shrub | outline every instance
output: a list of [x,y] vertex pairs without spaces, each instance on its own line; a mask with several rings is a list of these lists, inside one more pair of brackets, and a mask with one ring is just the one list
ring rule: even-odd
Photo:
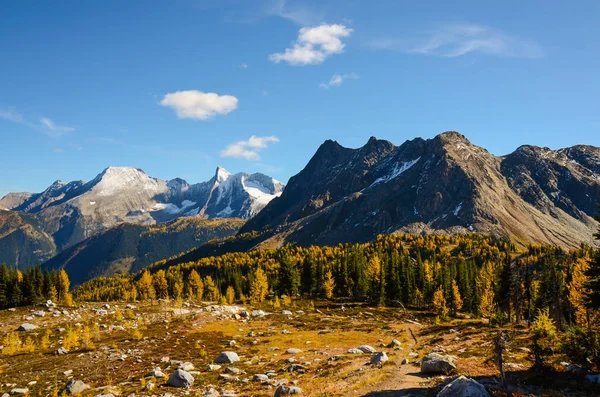
[[562,349],[572,362],[588,367],[592,365],[600,369],[600,335],[595,331],[590,329],[586,329],[579,326],[573,326],[568,329],[564,335]]

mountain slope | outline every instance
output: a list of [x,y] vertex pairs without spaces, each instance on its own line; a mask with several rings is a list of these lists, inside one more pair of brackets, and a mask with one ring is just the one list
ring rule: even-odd
[[473,231],[500,236],[510,236],[523,243],[531,242],[575,246],[583,242],[594,244],[592,236],[597,224],[592,218],[596,202],[600,201],[600,149],[589,146],[578,146],[557,151],[524,146],[506,157],[498,157],[471,143],[459,133],[448,132],[429,140],[417,138],[397,147],[389,142],[372,138],[360,149],[347,149],[332,141],[325,142],[302,171],[291,179],[281,197],[274,200],[244,226],[240,232],[271,230],[264,245],[277,246],[288,240],[302,244],[333,244],[345,241],[369,241],[378,234],[395,232],[426,233],[436,232],[457,233]]
[[32,215],[0,210],[0,263],[6,263],[21,269],[31,264],[38,264],[50,258],[55,255],[57,251],[52,237],[45,232],[38,222],[36,218]]
[[45,269],[57,269],[64,268],[70,276],[72,283],[76,285],[95,277],[112,275],[137,271],[152,263],[181,253],[201,245],[213,239],[219,239],[235,235],[244,222],[240,219],[207,219],[187,217],[183,217],[173,221],[156,225],[121,224],[100,233],[69,248],[41,265]]

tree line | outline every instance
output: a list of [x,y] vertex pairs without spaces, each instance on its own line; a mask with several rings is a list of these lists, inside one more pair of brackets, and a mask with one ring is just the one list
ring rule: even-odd
[[68,306],[73,305],[73,298],[70,289],[70,283],[68,275],[64,270],[56,271],[42,271],[40,266],[34,267],[30,267],[23,271],[16,268],[9,267],[5,264],[0,265],[0,308],[6,308],[27,305],[34,305],[49,300],[62,303]]

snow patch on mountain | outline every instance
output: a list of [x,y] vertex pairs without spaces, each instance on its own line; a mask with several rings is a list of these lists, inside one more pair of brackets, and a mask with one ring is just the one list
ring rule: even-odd
[[371,185],[372,186],[390,181],[396,178],[416,164],[420,160],[421,156],[411,161],[398,163],[394,167],[390,173],[379,178],[374,181]]

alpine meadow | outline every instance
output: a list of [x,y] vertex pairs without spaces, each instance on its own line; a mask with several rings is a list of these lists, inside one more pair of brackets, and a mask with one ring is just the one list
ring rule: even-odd
[[463,397],[600,396],[600,113],[598,107],[600,48],[600,3],[591,0],[484,3],[471,0],[431,4],[392,1],[273,0],[87,1],[68,0],[28,2],[8,0],[0,4],[0,143],[0,397],[286,397]]

